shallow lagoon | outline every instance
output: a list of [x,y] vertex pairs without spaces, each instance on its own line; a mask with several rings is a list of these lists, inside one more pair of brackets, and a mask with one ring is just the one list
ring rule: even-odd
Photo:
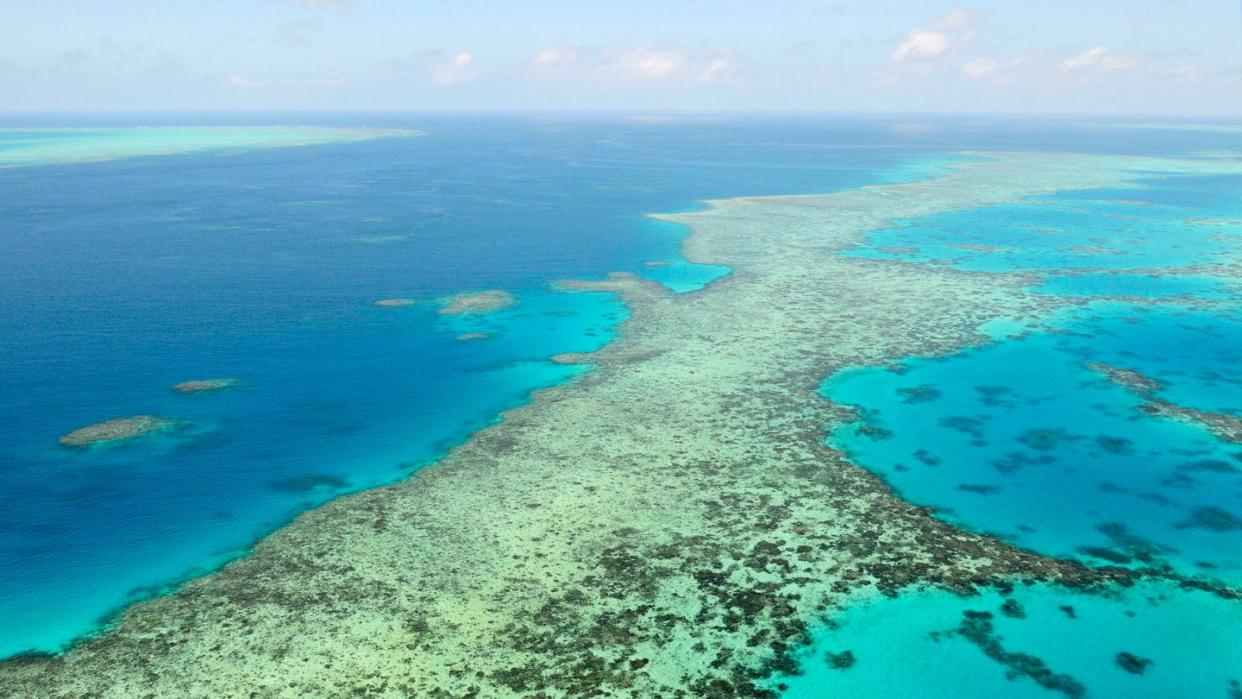
[[1141,189],[1062,194],[1035,198],[1027,203],[947,213],[922,219],[899,221],[892,227],[873,232],[861,246],[844,254],[862,257],[950,265],[960,269],[982,271],[1118,270],[1164,268],[1225,262],[1235,258],[1242,246],[1242,208],[1232,195],[1242,184],[1240,176],[1157,178]]

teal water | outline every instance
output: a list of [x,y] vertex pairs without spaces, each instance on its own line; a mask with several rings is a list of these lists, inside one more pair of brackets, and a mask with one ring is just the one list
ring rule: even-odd
[[[1032,324],[1001,320],[980,329],[992,342],[948,356],[910,358],[893,367],[859,367],[830,376],[821,389],[829,399],[857,407],[860,419],[828,437],[857,463],[882,476],[901,497],[933,508],[937,516],[972,531],[991,534],[1032,550],[1093,565],[1159,566],[1219,584],[1242,586],[1242,445],[1220,440],[1201,425],[1147,414],[1142,397],[1107,380],[1093,365],[1100,363],[1135,371],[1160,382],[1155,397],[1189,408],[1242,417],[1242,315],[1236,282],[1197,265],[1236,262],[1242,250],[1242,177],[1155,178],[1134,189],[1067,194],[902,222],[873,234],[847,255],[951,266],[962,270],[1046,272],[1033,290],[1087,302]],[[775,679],[785,697],[1023,696],[1230,697],[1242,694],[1242,605],[1206,594],[1150,583],[1097,596],[1043,586],[1015,591],[1012,596],[1023,615],[1006,614],[1005,597],[993,590],[969,599],[938,591],[913,591],[894,599],[860,603],[818,629],[802,657],[803,675]],[[1032,657],[1041,660],[1043,685],[1031,677]],[[1142,671],[1117,660],[1122,652],[1134,655]],[[843,650],[850,650],[855,663],[842,669]]]
[[[1242,605],[1201,592],[1188,592],[1161,585],[1147,584],[1105,595],[1087,595],[1056,587],[1018,588],[1007,594],[991,589],[971,598],[935,590],[911,591],[897,598],[860,602],[815,633],[811,644],[798,655],[801,674],[774,678],[770,683],[788,699],[839,697],[887,699],[952,696],[959,699],[1077,697],[1226,698],[1237,696],[1242,678],[1242,644],[1238,644],[1238,629],[1242,627]],[[1124,652],[1134,658],[1127,670],[1118,659]],[[1042,669],[1039,682],[1026,669]]]

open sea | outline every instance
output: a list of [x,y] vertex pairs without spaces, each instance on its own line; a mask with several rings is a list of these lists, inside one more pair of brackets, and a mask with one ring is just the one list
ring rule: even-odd
[[[341,494],[403,479],[538,390],[570,380],[585,369],[554,364],[551,355],[596,349],[613,338],[626,309],[611,295],[557,292],[554,281],[630,270],[689,294],[729,270],[686,263],[678,253],[685,229],[644,216],[694,208],[702,198],[811,193],[930,177],[967,150],[1027,150],[1174,155],[1236,147],[1236,134],[1053,121],[778,118],[654,119],[613,116],[339,116],[296,119],[317,127],[411,129],[421,133],[283,147],[211,143],[191,153],[131,156],[114,147],[101,162],[67,162],[83,132],[60,127],[108,127],[96,137],[143,143],[133,126],[262,126],[288,123],[289,116],[218,118],[213,125],[134,115],[77,123],[49,116],[1,125],[0,170],[0,655],[62,649],[132,602],[218,567],[294,516]],[[1063,194],[1032,203],[895,223],[847,254],[992,271],[1060,271],[1036,286],[1040,293],[1161,300],[1159,306],[1103,299],[1021,333],[996,330],[998,342],[943,358],[911,358],[899,367],[855,369],[825,379],[825,396],[862,409],[863,422],[826,437],[904,496],[964,528],[998,534],[1034,550],[1098,564],[1157,560],[1185,574],[1242,585],[1242,450],[1195,426],[1143,414],[1137,397],[1086,366],[1096,361],[1137,370],[1162,382],[1161,398],[1199,409],[1242,417],[1242,312],[1196,307],[1195,299],[1234,299],[1240,290],[1223,277],[1160,277],[1151,268],[1237,259],[1242,231],[1242,177],[1159,179],[1133,191]],[[1015,597],[1028,612],[1022,618],[998,612],[1003,600],[930,593],[863,603],[817,633],[798,677],[781,680],[789,696],[824,696],[847,679],[851,696],[920,696],[919,687],[944,687],[945,696],[1046,696],[1050,689],[1011,675],[985,654],[984,637],[1031,649],[1101,696],[1222,696],[1242,659],[1198,648],[1242,645],[1242,613],[1202,593],[1134,589],[1114,599],[1083,598],[1067,591],[1029,589]],[[121,443],[72,450],[57,438],[84,425],[140,413],[176,421],[174,429]],[[492,289],[509,291],[518,304],[495,314],[445,317],[436,311],[450,295]],[[1155,661],[1141,686],[1111,661],[1122,650]],[[178,381],[235,378],[232,389],[202,394],[174,393]],[[858,663],[844,673],[823,658],[848,646]],[[989,628],[962,628],[963,610],[989,611]],[[1075,621],[1083,649],[1053,649]],[[376,307],[375,300],[414,298],[408,307]],[[978,680],[968,691],[955,684],[963,672]],[[41,161],[32,143],[62,156]]]

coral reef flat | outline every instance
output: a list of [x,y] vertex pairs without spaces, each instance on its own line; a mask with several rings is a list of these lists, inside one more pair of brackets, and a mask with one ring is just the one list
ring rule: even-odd
[[[618,340],[591,354],[595,369],[566,386],[544,391],[407,481],[345,497],[304,514],[257,545],[251,554],[169,596],[138,604],[119,616],[110,629],[58,656],[21,656],[0,665],[0,694],[11,696],[584,696],[773,696],[765,678],[794,667],[793,653],[811,639],[807,628],[863,593],[894,593],[914,584],[951,591],[1043,581],[1076,590],[1109,587],[1155,573],[1051,559],[1020,550],[996,538],[963,531],[896,497],[883,482],[825,444],[825,429],[853,417],[817,393],[823,377],[850,366],[887,364],[900,357],[943,354],[988,340],[978,329],[990,321],[1036,319],[1077,300],[1030,291],[1027,275],[959,270],[837,254],[890,221],[1008,203],[1065,190],[1117,187],[1155,173],[1237,172],[1237,161],[998,153],[963,163],[941,178],[812,196],[748,198],[712,201],[707,210],[664,217],[691,226],[685,257],[734,270],[697,293],[679,295],[629,274],[561,286],[569,291],[620,293],[631,311]],[[992,639],[990,627],[974,635],[982,646]]]
[[137,416],[116,418],[77,429],[60,437],[58,443],[63,446],[81,448],[103,443],[121,441],[131,439],[165,429],[173,422],[149,415],[139,415]]
[[516,302],[516,298],[511,294],[502,290],[489,290],[479,292],[457,295],[451,298],[447,302],[438,312],[443,315],[483,314],[501,310],[513,306]]

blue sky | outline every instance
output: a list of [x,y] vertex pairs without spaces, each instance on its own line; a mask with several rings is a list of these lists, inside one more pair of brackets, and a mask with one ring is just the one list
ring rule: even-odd
[[509,109],[766,110],[1070,113],[1242,116],[1242,7],[1237,0],[1013,0],[973,3],[880,0],[849,2],[838,0],[630,0],[610,3],[557,0],[248,0],[44,0],[28,3],[0,0],[0,111],[47,110],[413,109],[418,110]]

